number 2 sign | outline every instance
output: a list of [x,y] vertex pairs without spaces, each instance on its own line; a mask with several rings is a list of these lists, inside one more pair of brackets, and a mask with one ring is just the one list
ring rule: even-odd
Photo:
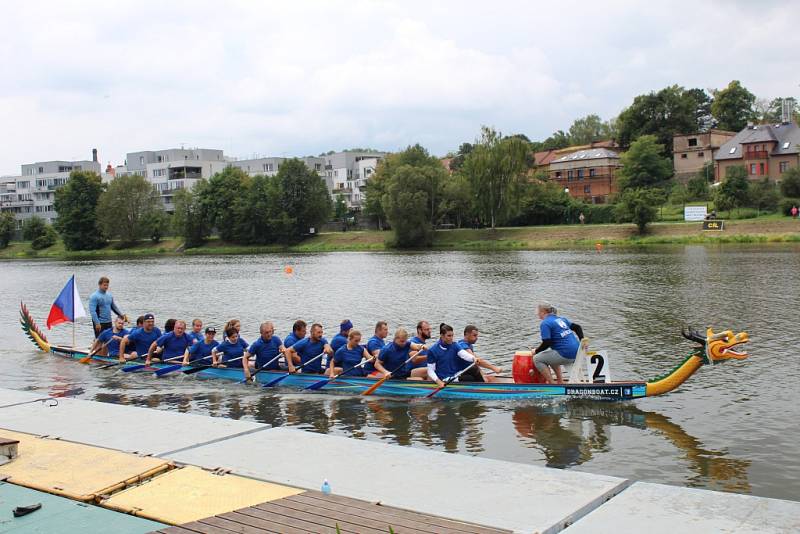
[[591,383],[608,383],[612,381],[610,367],[609,357],[606,355],[598,353],[592,353],[589,358],[588,365],[588,369]]

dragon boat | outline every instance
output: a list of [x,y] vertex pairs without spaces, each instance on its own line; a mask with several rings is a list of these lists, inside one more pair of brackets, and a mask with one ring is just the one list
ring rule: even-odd
[[[735,333],[729,330],[715,333],[709,327],[704,335],[697,331],[682,331],[683,336],[698,345],[675,368],[661,376],[645,381],[627,381],[604,383],[576,382],[561,384],[498,382],[486,383],[464,383],[454,382],[438,392],[436,398],[442,399],[507,400],[573,398],[621,401],[661,395],[675,390],[703,366],[717,364],[727,360],[743,360],[749,355],[736,349],[750,340],[746,332]],[[114,365],[118,358],[88,354],[85,350],[51,344],[32,318],[26,306],[22,303],[20,313],[23,332],[42,351],[73,359]],[[438,387],[429,381],[386,380],[375,391],[376,395],[396,397],[426,397]],[[355,395],[363,393],[375,385],[375,379],[341,376],[317,391]],[[321,374],[289,374],[280,383],[280,388],[305,389],[325,378]],[[196,376],[243,382],[242,369],[205,367]],[[148,367],[141,366],[141,362],[132,361],[109,368],[113,370],[135,365],[142,367],[141,372],[153,372],[171,365],[155,363]],[[279,371],[262,371],[254,379],[262,385],[288,373]],[[193,369],[189,365],[182,370]]]

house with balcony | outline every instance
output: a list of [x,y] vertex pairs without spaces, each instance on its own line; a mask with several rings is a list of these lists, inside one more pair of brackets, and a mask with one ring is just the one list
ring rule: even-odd
[[[254,176],[259,175],[272,176],[276,175],[281,165],[290,158],[280,157],[264,157],[251,159],[231,160],[227,165],[239,168],[249,175]],[[297,158],[302,160],[310,170],[317,172],[321,176],[323,176],[323,168],[326,160],[322,157],[302,157],[304,158]]]
[[548,175],[549,179],[558,184],[574,198],[593,204],[602,204],[607,202],[609,196],[616,192],[616,173],[621,166],[619,152],[605,148],[590,148],[568,153],[550,161]]
[[360,151],[344,151],[323,156],[325,161],[323,177],[333,199],[341,195],[350,211],[361,211],[365,199],[365,191],[367,182],[375,171],[379,162],[386,156],[386,152]]
[[723,181],[730,167],[744,166],[751,181],[767,178],[772,181],[780,181],[783,174],[790,169],[800,165],[800,128],[795,122],[788,121],[774,124],[749,125],[720,147],[715,157],[715,182]]
[[[678,134],[673,137],[673,166],[676,180],[685,183],[703,169],[706,164],[714,162],[715,157],[719,151],[721,146],[732,139],[737,133],[724,130],[712,129],[706,132],[687,134]],[[714,176],[708,176],[709,182]]]

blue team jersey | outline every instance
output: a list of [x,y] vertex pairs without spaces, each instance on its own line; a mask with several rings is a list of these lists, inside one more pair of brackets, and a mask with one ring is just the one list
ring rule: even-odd
[[340,332],[335,335],[332,339],[330,343],[332,349],[335,353],[338,349],[347,344],[347,336]]
[[146,355],[152,343],[160,338],[162,334],[160,329],[158,327],[154,327],[149,333],[143,327],[135,329],[127,336],[129,341],[134,343],[134,349],[138,356],[142,356]]
[[[465,350],[471,352],[473,351],[473,345],[462,339],[456,343],[457,348],[456,353],[462,350]],[[459,371],[463,370],[470,366],[472,363],[465,360],[459,356],[457,356],[456,361],[456,365],[459,369]]]
[[178,337],[174,332],[170,332],[163,335],[157,340],[157,347],[163,347],[163,351],[161,355],[161,359],[168,359],[181,356],[185,353],[186,349],[193,345],[193,339],[186,333]]
[[350,370],[346,373],[346,376],[365,376],[363,366],[355,369],[349,369],[362,361],[365,348],[359,344],[354,349],[349,349],[347,345],[343,345],[335,352],[334,359],[334,364],[339,367],[344,371]]
[[[105,330],[98,335],[97,340],[103,343],[107,343],[108,355],[111,356],[119,356],[119,348],[121,338],[130,333],[127,329],[122,329],[121,331],[114,333],[112,328],[110,328]],[[113,339],[113,335],[119,337],[120,339]]]
[[541,336],[542,340],[550,340],[552,348],[564,358],[573,359],[575,358],[580,345],[577,335],[571,329],[572,324],[568,319],[551,314],[543,319],[540,326]]
[[260,368],[273,360],[265,369],[270,370],[280,369],[279,364],[280,358],[275,358],[278,356],[280,347],[283,343],[278,336],[274,335],[266,341],[261,337],[251,344],[248,350],[249,353],[256,356],[255,368]]
[[[380,351],[386,344],[382,338],[375,336],[373,336],[368,340],[366,348],[370,355],[373,355],[376,350]],[[365,365],[365,373],[369,374],[376,370],[373,363],[369,363]]]
[[204,334],[201,332],[188,331],[190,332],[185,333],[192,339],[193,343],[203,342],[204,338]]
[[[304,364],[320,354],[328,343],[327,339],[323,337],[318,341],[314,342],[309,338],[304,338],[293,345],[294,349],[301,358],[301,364]],[[303,373],[318,373],[322,372],[321,362],[321,357],[301,369]]]
[[456,361],[458,358],[458,347],[456,343],[450,344],[445,344],[441,339],[429,348],[427,356],[428,364],[434,364],[436,373],[440,380],[444,380],[454,375],[460,370],[460,366]]
[[190,359],[189,357],[190,362],[196,362],[194,361],[204,360],[204,364],[211,364],[211,359],[210,357],[214,348],[219,346],[219,342],[213,339],[210,344],[206,344],[205,340],[201,341],[193,344],[189,349]]
[[408,364],[405,363],[408,358],[411,347],[411,343],[407,341],[404,345],[399,346],[394,342],[388,343],[380,352],[378,358],[386,370],[390,372],[394,371],[393,378],[404,378],[409,376],[410,372]]
[[[216,351],[224,353],[220,362],[228,367],[242,367],[242,358],[244,351],[248,349],[248,344],[241,336],[235,343],[234,343],[226,339],[216,347]],[[230,361],[234,359],[237,361]]]
[[[419,368],[423,368],[427,366],[427,359],[423,359],[417,363],[411,362],[410,366],[412,369]],[[416,344],[425,344],[425,342],[417,336],[413,336],[410,341]],[[424,349],[418,352],[421,355],[427,355],[428,351],[427,349]]]
[[296,343],[301,339],[296,336],[294,332],[293,332],[286,336],[283,343],[285,348],[288,348],[292,346]]

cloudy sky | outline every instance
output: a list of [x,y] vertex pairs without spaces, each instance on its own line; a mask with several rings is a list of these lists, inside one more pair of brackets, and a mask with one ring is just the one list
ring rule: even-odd
[[394,150],[418,141],[440,156],[475,137],[482,124],[541,140],[557,129],[566,129],[574,118],[595,112],[605,119],[615,116],[635,95],[675,83],[689,87],[718,88],[737,78],[760,97],[800,96],[800,32],[796,32],[800,4],[789,2],[633,2],[433,1],[191,1],[37,2],[5,2],[0,23],[0,174],[19,174],[19,164],[43,160],[89,158],[92,146],[99,149],[102,162],[122,163],[127,151],[188,146],[223,149],[228,156],[303,155],[358,146]]

